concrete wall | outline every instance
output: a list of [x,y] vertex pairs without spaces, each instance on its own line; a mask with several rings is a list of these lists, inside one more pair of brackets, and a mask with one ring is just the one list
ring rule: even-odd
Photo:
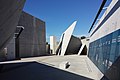
[[46,53],[46,39],[45,35],[46,37],[45,22],[37,18],[36,18],[33,16],[25,12],[22,12],[18,25],[21,26],[25,27],[24,28],[24,29],[20,36],[20,41],[19,39],[20,43],[20,57],[25,57],[36,56],[45,55]]
[[77,21],[75,21],[71,24],[73,25],[70,25],[66,31],[61,35],[60,41],[57,48],[56,53],[57,54],[63,56],[64,56],[67,49],[69,43],[72,36],[72,34],[76,25]]
[[[4,61],[7,60],[7,56],[5,50],[5,48],[1,50],[0,53],[0,61]],[[1,67],[1,66],[0,65],[0,67]]]
[[120,80],[120,56],[119,56],[109,69],[106,71],[102,79],[100,80]]
[[80,39],[74,36],[72,36],[69,42],[67,49],[65,53],[65,55],[76,54],[78,54],[78,50],[79,51],[82,44]]
[[50,44],[46,43],[46,52],[49,56],[50,52]]
[[[120,0],[112,0],[112,2],[107,9],[98,23],[91,33],[89,49],[89,53],[88,55],[89,57],[102,72],[105,73],[113,66],[110,65],[113,65],[116,60],[117,60],[120,55],[120,17],[119,19],[120,15]],[[106,77],[111,80],[116,80],[114,75],[114,79],[109,77],[111,76],[110,75]],[[116,69],[116,73],[118,73],[120,76],[120,71],[117,71]],[[116,65],[113,67],[119,68]],[[119,65],[120,61],[117,61]],[[115,72],[113,71],[115,70],[111,71],[111,72]],[[119,77],[118,75],[115,76]]]
[[7,52],[5,53],[7,53],[6,57],[8,61],[9,60],[15,59],[15,38],[12,38],[10,42],[8,44],[6,48],[7,48]]
[[89,38],[88,37],[84,39],[81,39],[82,45],[86,45],[86,47],[87,51],[86,51],[88,55],[89,43]]
[[17,25],[18,23],[19,18],[25,2],[25,0],[0,0],[0,51],[4,48],[13,36],[14,33]]
[[[91,37],[90,42],[92,42],[96,40],[109,34],[119,29],[120,22],[119,24],[119,22],[120,20],[118,16],[120,15],[119,0],[113,0],[106,10],[105,12],[99,21],[96,25],[96,26],[90,34]],[[113,5],[117,4],[116,5],[116,6]]]
[[55,54],[56,52],[57,44],[56,37],[54,36],[50,36],[50,48],[52,52],[51,54]]

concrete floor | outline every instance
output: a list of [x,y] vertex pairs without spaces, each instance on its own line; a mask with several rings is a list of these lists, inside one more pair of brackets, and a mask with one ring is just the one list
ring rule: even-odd
[[[100,79],[103,75],[97,68],[89,59],[87,56],[67,55],[69,56],[52,56],[38,57],[30,58],[26,58],[19,60],[13,61],[1,62],[0,64],[4,64],[3,70],[0,73],[0,80],[100,80]],[[61,69],[60,65],[65,62],[69,62],[70,64],[70,66],[66,69]]]

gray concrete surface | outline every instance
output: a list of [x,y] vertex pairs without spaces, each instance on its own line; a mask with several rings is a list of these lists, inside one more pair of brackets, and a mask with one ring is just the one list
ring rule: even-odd
[[9,0],[0,0],[0,51],[4,48],[5,48],[7,44],[13,36],[14,33],[17,25],[18,23],[19,18],[25,2],[25,0],[11,0],[13,1]]
[[67,48],[65,54],[66,55],[74,54],[78,54],[79,51],[82,45],[81,40],[78,38],[72,35]]
[[75,21],[72,23],[73,24],[69,26],[66,31],[62,33],[59,44],[58,43],[58,47],[56,51],[56,54],[63,56],[64,56],[69,44],[72,34],[76,25],[77,21]]
[[[91,31],[90,40],[89,51],[88,55],[89,57],[96,65],[105,75],[108,79],[113,80],[120,80],[120,71],[118,67],[120,67],[120,58],[119,60],[120,54],[120,17],[119,19],[120,13],[120,0],[112,0],[110,4],[105,11],[102,17],[101,17],[96,25],[96,27],[94,27],[92,33]],[[116,64],[116,60],[118,60],[117,62]]]
[[[0,80],[94,80],[92,79],[99,80],[102,76],[102,75],[98,69],[95,66],[88,58],[87,56],[70,55],[68,56],[50,56],[40,57],[28,58],[24,58],[21,60],[12,61],[6,62],[1,62],[0,64],[4,64],[3,70],[0,73]],[[67,61],[70,62],[70,66],[66,69],[63,69],[59,68],[60,63],[65,62],[63,61]]]
[[112,65],[105,73],[103,78],[100,80],[120,80],[120,57],[118,57],[118,58]]
[[15,38],[11,38],[13,39],[8,43],[7,48],[7,53],[6,51],[7,56],[6,54],[7,60],[10,60],[15,59]]
[[24,29],[20,36],[19,44],[20,46],[19,45],[20,51],[20,57],[25,57],[36,56],[45,55],[46,53],[46,37],[45,37],[46,35],[45,22],[27,13],[23,11],[20,17],[20,19],[18,23],[19,26],[23,26],[24,28]]

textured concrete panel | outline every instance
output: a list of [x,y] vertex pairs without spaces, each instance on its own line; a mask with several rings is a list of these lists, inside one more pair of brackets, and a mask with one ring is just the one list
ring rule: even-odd
[[73,21],[73,24],[68,27],[68,28],[62,35],[58,46],[57,51],[56,51],[58,55],[60,55],[64,56],[68,46],[73,32],[77,22],[76,20],[74,23]]
[[74,36],[71,36],[71,38],[69,42],[68,46],[66,50],[65,55],[76,54],[78,54],[80,48],[82,44],[80,39]]
[[[96,28],[97,30],[93,33],[95,34],[91,33],[92,34],[93,34],[90,38],[89,53],[88,55],[89,57],[94,63],[101,71],[101,72],[106,74],[104,75],[108,77],[102,78],[105,80],[119,80],[120,74],[120,72],[118,68],[119,66],[119,59],[118,59],[120,56],[120,23],[119,25],[120,20],[119,15],[120,17],[120,0],[112,0],[111,4],[110,4],[105,12],[105,13],[100,21],[97,25]],[[116,65],[116,61],[117,59],[117,63]],[[98,27],[100,28],[97,28]]]
[[45,34],[46,36],[45,26],[45,22],[41,21],[40,19],[36,18],[33,16],[25,12],[22,12],[18,25],[21,26],[25,27],[24,28],[24,29],[20,36],[20,56],[23,57],[37,56],[41,55],[45,55],[46,53],[46,41]]
[[101,80],[120,80],[120,57],[118,57],[118,58],[113,64],[110,68],[110,69],[107,70],[104,76]]
[[[96,25],[95,29],[94,28],[92,33],[91,31],[92,36],[91,37],[90,42],[94,41],[102,37],[104,37],[104,36],[109,34],[119,29],[120,28],[119,25],[120,18],[117,16],[120,16],[120,1],[118,0],[113,0],[109,6],[108,7],[104,14],[100,20]],[[106,16],[110,16],[106,21],[102,22],[106,17]],[[97,30],[96,30],[94,34],[93,34],[93,33],[96,28],[99,27],[101,27]],[[102,24],[103,25],[99,26],[100,24],[101,22]],[[113,11],[110,11],[111,10]]]
[[70,40],[73,32],[76,25],[77,21],[76,21],[71,25],[70,26],[63,34],[63,40],[61,50],[61,55],[64,55],[68,46]]
[[0,23],[0,50],[4,48],[13,36],[14,33],[17,25],[18,23],[19,17],[25,2],[25,0],[11,0],[13,1],[9,0],[0,0],[0,20],[1,18]]
[[8,43],[7,48],[7,60],[15,59],[15,38],[14,38]]

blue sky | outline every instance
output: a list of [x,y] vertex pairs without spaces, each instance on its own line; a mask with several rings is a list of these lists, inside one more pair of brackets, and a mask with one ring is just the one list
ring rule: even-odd
[[76,20],[78,21],[75,29],[73,34],[78,36],[83,35],[88,35],[88,31],[93,21],[100,6],[102,2],[102,0],[27,0],[24,7],[24,11],[25,11],[38,18],[46,22],[46,31],[47,41],[49,41],[49,36],[53,35],[57,37],[58,39],[61,35],[68,27],[70,25]]

